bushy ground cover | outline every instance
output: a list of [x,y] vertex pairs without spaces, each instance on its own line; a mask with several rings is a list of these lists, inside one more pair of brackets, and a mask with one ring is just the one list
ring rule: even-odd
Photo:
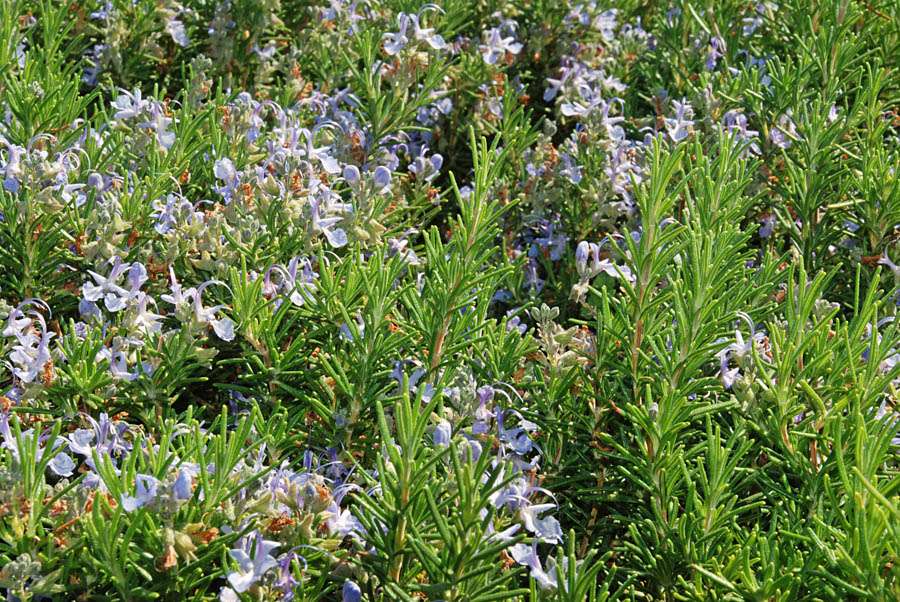
[[621,0],[615,1],[385,0],[5,0],[0,5],[0,583],[9,600],[748,600],[897,600],[900,596],[900,509],[897,424],[900,176],[900,5],[893,0]]

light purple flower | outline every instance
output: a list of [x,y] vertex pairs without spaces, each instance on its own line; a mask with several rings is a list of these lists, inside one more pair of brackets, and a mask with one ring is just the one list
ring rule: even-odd
[[[504,411],[497,407],[493,411],[497,422],[498,439],[502,446],[508,449],[518,455],[523,456],[536,450],[538,453],[542,453],[540,447],[531,440],[527,433],[536,430],[537,426],[521,417],[519,413],[514,410],[508,410]],[[506,417],[511,414],[515,415],[519,417],[519,426],[511,429],[505,429],[505,423]]]
[[314,140],[317,131],[327,125],[334,126],[334,123],[330,122],[318,125],[312,130],[301,129],[301,133],[306,137],[306,144],[303,148],[306,156],[309,161],[318,160],[327,173],[332,174],[337,174],[342,172],[337,160],[329,154],[332,149],[330,146],[316,147]]
[[76,429],[67,439],[69,445],[69,449],[75,453],[88,457],[92,455],[91,449],[92,451],[91,443],[95,436],[95,432],[90,429]]
[[259,48],[258,44],[254,45],[251,51],[258,56],[261,60],[265,60],[270,59],[275,55],[277,49],[275,45],[270,43],[263,49]]
[[69,455],[63,452],[60,452],[49,461],[48,466],[51,471],[58,476],[64,477],[68,477],[72,475],[76,467],[75,463]]
[[735,382],[742,378],[739,367],[728,369],[728,353],[722,353],[720,360],[720,376],[724,389],[727,390],[731,389]]
[[124,120],[133,118],[141,114],[150,104],[150,100],[142,99],[141,90],[136,87],[132,93],[125,90],[121,90],[122,92],[113,103],[113,108],[117,110],[113,117],[117,120]]
[[694,122],[691,118],[693,115],[693,110],[690,104],[683,97],[682,101],[673,100],[673,105],[676,114],[674,118],[664,118],[664,124],[668,134],[672,141],[677,143],[683,140],[689,136],[692,130]]
[[192,480],[188,470],[182,468],[179,472],[173,485],[174,498],[181,501],[185,501],[190,499],[192,495]]
[[[14,332],[17,339],[17,344],[13,346],[9,359],[13,366],[14,375],[26,383],[35,382],[45,366],[51,359],[49,344],[51,338],[56,334],[48,330],[45,321],[42,315],[35,311],[30,310],[26,313],[33,314],[40,324],[40,330],[38,334],[33,331],[26,334],[19,332]],[[12,328],[14,316],[18,315],[22,304],[10,314],[10,324],[4,332]],[[30,320],[29,325],[34,324]]]
[[167,150],[171,148],[174,144],[176,139],[175,133],[168,131],[168,127],[173,123],[173,119],[166,116],[163,103],[159,102],[154,102],[151,106],[151,121],[145,122],[138,125],[142,128],[150,128],[156,132],[156,139],[160,146]]
[[556,504],[526,504],[519,511],[527,530],[535,534],[535,538],[541,541],[554,544],[558,543],[562,541],[563,535],[560,524],[556,518],[552,516],[547,516],[540,519],[538,515],[548,510],[556,508]]
[[353,515],[349,509],[340,510],[337,500],[332,500],[330,505],[325,510],[331,514],[325,521],[330,533],[342,537],[349,535],[357,539],[360,539],[365,530],[361,522]]
[[306,560],[292,549],[278,561],[277,568],[276,578],[273,585],[276,589],[281,590],[282,594],[281,600],[285,602],[290,602],[294,597],[294,590],[301,583],[293,575],[291,568],[292,563],[295,558],[303,562],[305,568]]
[[633,281],[634,275],[630,268],[626,265],[618,265],[614,263],[608,258],[600,259],[600,249],[603,244],[591,243],[585,241],[581,241],[576,248],[576,270],[582,280],[590,280],[602,272],[612,277],[617,278],[622,277],[629,281]]
[[424,5],[420,10],[417,15],[409,15],[410,22],[413,26],[413,35],[414,39],[424,41],[434,50],[440,50],[446,48],[447,44],[443,38],[439,35],[434,33],[435,29],[422,27],[420,21],[423,13],[429,10],[433,10],[437,12],[444,12],[434,3]]
[[215,316],[218,311],[225,307],[224,305],[218,305],[207,308],[202,305],[201,297],[204,289],[213,284],[225,285],[222,281],[211,280],[201,284],[193,294],[193,302],[194,318],[198,324],[209,324],[219,338],[225,341],[231,341],[235,338],[234,325],[230,318],[226,317],[218,320]]
[[409,41],[406,33],[409,23],[409,16],[401,12],[398,18],[399,32],[395,33],[389,32],[382,35],[384,41],[384,49],[387,54],[391,56],[395,55],[403,49]]
[[722,125],[727,132],[733,135],[735,144],[751,143],[742,154],[748,150],[754,154],[760,154],[760,149],[756,141],[758,138],[758,131],[749,129],[747,116],[735,110],[731,110],[724,115],[722,121]]
[[302,273],[298,277],[297,272],[301,261],[301,257],[294,257],[286,268],[280,265],[273,265],[267,271],[265,277],[270,294],[274,294],[276,288],[271,283],[271,272],[276,272],[281,275],[282,281],[279,287],[284,294],[288,294],[291,302],[296,306],[300,307],[305,303],[306,295],[312,295],[316,290],[315,280],[319,276],[312,268],[310,261],[306,258],[302,258],[303,266]]
[[430,158],[426,158],[427,149],[423,146],[413,163],[409,164],[408,169],[419,178],[426,182],[432,181],[438,174],[443,162],[443,157],[439,154],[433,154]]
[[23,332],[33,324],[33,320],[24,314],[27,314],[38,315],[38,313],[31,310],[23,313],[22,308],[32,303],[36,303],[49,312],[49,307],[42,300],[34,298],[29,298],[21,303],[9,313],[6,327],[0,334],[4,337],[8,337],[15,336],[18,340],[27,335]]
[[383,166],[377,166],[373,173],[373,182],[375,185],[375,192],[378,194],[386,194],[390,191],[391,183],[391,173],[389,169]]
[[348,185],[357,190],[361,181],[361,176],[359,168],[354,165],[346,165],[343,170],[343,176]]
[[720,37],[717,36],[710,39],[710,49],[705,62],[705,67],[707,71],[713,70],[716,66],[718,59],[724,56],[725,44],[724,40]]
[[124,510],[128,512],[132,512],[152,502],[157,497],[159,485],[159,481],[151,475],[139,474],[136,477],[136,496],[129,496],[123,493],[121,497],[121,503]]
[[320,216],[318,200],[313,197],[309,197],[309,201],[311,216],[311,224],[313,233],[317,234],[321,233],[325,236],[331,246],[335,248],[339,248],[344,246],[348,243],[348,239],[344,229],[332,227],[340,222],[344,219],[341,217],[330,217],[324,218]]
[[421,15],[427,10],[443,11],[435,4],[425,4],[416,15],[411,15],[401,12],[398,16],[399,31],[395,33],[385,33],[381,36],[384,40],[384,51],[391,56],[395,55],[403,49],[410,41],[407,31],[411,24],[413,29],[412,36],[413,40],[425,41],[433,50],[440,50],[446,48],[447,44],[441,36],[434,33],[434,28],[426,28],[421,26]]
[[758,230],[758,233],[761,238],[767,238],[771,236],[776,222],[775,215],[773,212],[768,215],[759,219],[759,222],[762,224]]
[[551,568],[549,572],[544,571],[537,553],[537,540],[534,540],[531,547],[524,544],[516,544],[510,547],[510,554],[516,562],[531,569],[530,576],[534,578],[540,588],[544,590],[556,589],[557,585],[557,580],[555,567]]
[[91,19],[106,20],[113,9],[112,3],[108,0],[104,0],[103,6],[100,10],[92,12],[88,15]]
[[170,35],[174,42],[180,46],[185,47],[189,46],[190,42],[184,25],[180,20],[172,19],[167,22],[164,30]]
[[101,296],[108,310],[115,312],[124,309],[127,296],[127,291],[115,283],[121,278],[124,267],[119,256],[115,256],[109,261],[114,264],[107,277],[87,269],[96,283],[85,282],[82,287],[82,291],[85,300],[92,302],[100,301]]
[[559,162],[559,173],[564,176],[572,184],[576,185],[580,183],[582,179],[582,175],[581,170],[583,166],[577,165],[570,155],[566,154],[561,154]]
[[441,447],[445,447],[449,445],[452,433],[452,427],[450,423],[446,421],[441,421],[435,429],[433,436],[434,445]]
[[355,582],[347,580],[344,584],[342,591],[342,602],[361,602],[362,598],[362,593],[360,587]]
[[25,174],[21,162],[22,158],[27,154],[26,148],[16,145],[8,145],[6,150],[7,152],[7,161],[4,165],[0,166],[0,174],[4,175],[3,188],[15,194],[19,193],[18,192],[21,181]]
[[570,117],[574,116],[585,118],[589,116],[595,109],[602,109],[607,107],[607,103],[602,97],[600,89],[596,87],[592,88],[585,85],[578,86],[579,100],[561,104],[560,109],[563,116]]
[[574,69],[565,66],[561,69],[561,73],[559,79],[551,78],[546,78],[545,82],[549,85],[545,90],[543,96],[544,101],[549,101],[553,100],[569,78],[574,74]]
[[786,113],[780,116],[776,126],[771,129],[769,138],[773,145],[782,149],[789,149],[793,141],[799,139],[799,136],[796,127],[791,118],[790,108]]
[[237,192],[240,185],[239,177],[233,164],[229,158],[223,158],[214,161],[214,174],[217,179],[223,180],[224,184],[221,186],[215,186],[213,190],[222,195],[226,202],[230,202]]
[[495,27],[487,30],[487,43],[479,45],[479,49],[486,64],[493,65],[508,52],[514,55],[518,54],[522,50],[523,45],[515,40],[512,36],[503,37],[499,28]]
[[615,29],[617,26],[618,9],[612,8],[599,13],[591,23],[592,28],[600,32],[601,36],[607,41],[612,41],[615,37]]
[[231,550],[230,554],[234,560],[238,562],[241,570],[229,572],[227,579],[232,588],[238,593],[242,593],[246,591],[269,571],[277,565],[277,560],[271,556],[272,552],[280,546],[278,542],[263,539],[262,534],[256,530],[254,557],[250,557],[251,544],[248,536],[245,547]]

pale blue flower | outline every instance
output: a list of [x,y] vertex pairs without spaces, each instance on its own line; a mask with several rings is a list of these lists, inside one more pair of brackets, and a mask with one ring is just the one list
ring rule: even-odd
[[168,21],[165,27],[165,31],[170,35],[174,42],[180,46],[185,47],[189,46],[190,42],[184,24],[179,20],[173,19]]
[[186,469],[179,470],[179,472],[173,485],[173,490],[176,500],[185,501],[190,499],[192,495],[192,482],[190,474]]
[[485,63],[489,65],[494,65],[501,57],[505,56],[507,52],[513,55],[517,54],[522,50],[523,45],[515,40],[512,36],[503,37],[499,28],[495,27],[487,30],[487,44],[479,44],[479,50]]
[[124,267],[119,256],[115,256],[109,261],[114,264],[108,276],[104,276],[93,271],[87,270],[96,283],[85,282],[82,287],[82,291],[85,300],[92,302],[98,302],[102,297],[108,310],[114,312],[119,311],[125,307],[124,299],[127,298],[127,291],[117,284],[122,275]]
[[120,500],[123,508],[126,512],[131,512],[148,504],[155,500],[158,494],[159,484],[159,480],[151,475],[139,474],[135,477],[136,483],[136,496],[122,495]]
[[252,559],[248,553],[251,549],[250,539],[248,537],[244,548],[232,549],[230,554],[234,560],[238,562],[241,570],[229,572],[227,579],[232,588],[239,593],[245,592],[268,572],[278,564],[276,559],[270,554],[282,544],[275,541],[265,540],[260,532],[256,530],[254,555]]
[[556,589],[557,585],[557,580],[555,566],[548,571],[543,569],[537,553],[537,540],[534,540],[531,547],[524,544],[516,544],[510,547],[510,554],[516,562],[531,569],[530,576],[534,578],[540,588],[544,590]]
[[68,477],[72,475],[76,467],[76,464],[68,454],[61,452],[56,455],[48,464],[48,468],[55,474],[62,477]]
[[132,93],[122,89],[122,94],[118,95],[116,99],[113,103],[113,108],[117,110],[113,117],[117,120],[124,120],[133,118],[141,114],[150,105],[150,101],[142,98],[141,90],[136,87]]
[[441,421],[436,428],[433,435],[433,441],[436,446],[445,447],[449,445],[452,433],[452,427],[450,423],[446,421]]
[[355,582],[347,580],[342,589],[342,602],[361,602],[362,598],[362,593],[360,587]]

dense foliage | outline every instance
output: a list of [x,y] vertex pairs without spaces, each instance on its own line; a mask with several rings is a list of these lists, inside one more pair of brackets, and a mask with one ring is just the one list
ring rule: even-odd
[[900,600],[900,500],[898,415],[900,265],[900,4],[893,0],[590,0],[445,0],[3,0],[0,7],[0,586],[9,600],[648,600]]

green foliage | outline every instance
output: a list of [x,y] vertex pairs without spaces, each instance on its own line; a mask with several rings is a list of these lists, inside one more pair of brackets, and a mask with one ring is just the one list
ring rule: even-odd
[[900,596],[900,484],[898,473],[900,146],[900,4],[891,0],[526,1],[81,0],[11,0],[0,4],[0,586],[8,599],[493,601],[736,600],[897,600]]

